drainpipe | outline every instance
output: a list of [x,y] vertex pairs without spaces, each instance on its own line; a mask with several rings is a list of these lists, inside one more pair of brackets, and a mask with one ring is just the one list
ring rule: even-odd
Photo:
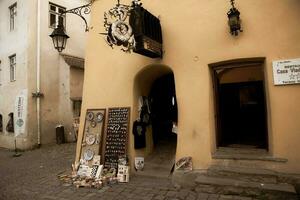
[[36,72],[36,94],[37,94],[36,98],[36,102],[37,120],[37,143],[39,148],[41,144],[41,137],[40,114],[40,74],[40,28],[41,8],[41,4],[40,0],[37,0],[37,44],[36,49],[37,47],[36,60],[37,67]]

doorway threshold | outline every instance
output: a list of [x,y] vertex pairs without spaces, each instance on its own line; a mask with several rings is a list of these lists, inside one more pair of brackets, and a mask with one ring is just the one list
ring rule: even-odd
[[248,148],[239,148],[223,147],[219,147],[213,155],[212,153],[212,158],[215,159],[221,159],[240,160],[253,160],[266,161],[279,162],[284,163],[288,161],[288,159],[284,158],[273,157],[266,149]]

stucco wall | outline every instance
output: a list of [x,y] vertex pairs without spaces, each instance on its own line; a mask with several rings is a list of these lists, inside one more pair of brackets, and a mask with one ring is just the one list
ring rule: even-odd
[[[15,99],[16,95],[23,89],[28,89],[28,108],[26,133],[19,136],[17,142],[19,148],[26,149],[30,148],[37,144],[37,122],[36,99],[32,97],[32,93],[36,92],[37,84],[36,82],[37,78],[36,72],[37,68],[37,0],[28,1],[12,0],[2,0],[0,3],[0,14],[1,18],[0,23],[0,53],[1,67],[0,78],[1,82],[0,91],[0,112],[3,116],[4,122],[4,131],[8,120],[8,113],[13,112]],[[41,62],[41,92],[45,95],[41,100],[41,144],[55,143],[55,126],[61,123],[67,126],[66,133],[70,132],[70,127],[72,120],[72,109],[69,89],[67,93],[62,89],[66,84],[69,87],[69,78],[70,68],[65,62],[61,62],[62,58],[54,48],[50,37],[49,36],[53,30],[49,26],[48,17],[49,19],[48,9],[49,1],[45,1],[41,0],[41,25],[40,29],[41,41],[41,54],[40,58]],[[65,53],[84,58],[85,40],[84,23],[77,15],[67,14],[66,21],[67,26],[66,29],[69,36],[70,36]],[[9,61],[8,56],[16,53],[17,59],[17,81],[13,82],[9,82]],[[17,18],[16,29],[10,33],[9,29],[9,11],[8,7],[17,1]],[[0,146],[7,148],[14,148],[14,134],[3,131],[5,132],[0,134]],[[76,7],[86,4],[89,1],[85,0],[70,1],[54,0],[52,2],[70,9]],[[69,105],[64,107],[63,105]]]
[[[70,98],[70,68],[62,59],[58,52],[54,49],[52,41],[49,35],[52,33],[53,29],[49,28],[48,13],[48,9],[49,1],[42,1],[41,8],[42,17],[41,18],[41,90],[45,95],[42,101],[41,108],[42,106],[42,144],[55,142],[55,129],[56,125],[61,124],[66,127],[65,131],[67,135],[71,129],[72,117],[72,106]],[[70,38],[67,42],[67,46],[63,53],[84,58],[85,40],[86,33],[84,31],[85,28],[83,20],[79,17],[73,14],[66,14],[66,31]],[[66,7],[67,10],[86,4],[87,0],[70,1],[52,0],[51,2],[61,6]],[[88,20],[90,16],[86,16]]]
[[[134,97],[133,92],[135,75],[146,66],[150,64],[157,67],[161,64],[168,66],[174,71],[179,115],[178,122],[178,132],[177,158],[184,156],[192,156],[194,167],[198,169],[205,169],[213,162],[211,156],[215,149],[214,117],[212,84],[208,64],[220,61],[239,58],[256,57],[266,57],[265,72],[269,127],[269,135],[270,153],[275,157],[288,158],[288,162],[284,164],[270,164],[271,168],[281,171],[292,172],[300,172],[300,155],[295,152],[300,152],[299,141],[299,128],[300,109],[297,105],[300,99],[299,85],[279,86],[273,86],[272,61],[284,59],[298,58],[300,53],[300,46],[294,45],[300,42],[300,29],[299,12],[300,4],[299,0],[256,0],[252,1],[242,0],[238,1],[236,6],[241,12],[243,32],[238,37],[234,37],[229,34],[226,12],[231,8],[229,2],[216,0],[206,1],[202,0],[180,1],[162,1],[156,0],[143,2],[144,7],[160,18],[162,24],[165,54],[163,59],[151,59],[135,54],[126,54],[119,50],[110,48],[99,33],[103,32],[103,13],[113,7],[114,3],[107,0],[95,1],[93,8],[91,25],[93,28],[89,33],[87,48],[83,103],[83,113],[88,108],[103,108],[119,106],[130,106],[134,109]],[[132,141],[132,134],[129,132],[130,138],[131,159],[135,154]],[[133,113],[131,122],[137,116]],[[83,123],[79,131],[82,135]],[[130,1],[123,1],[124,4],[130,4]],[[80,150],[80,144],[78,144],[77,152]],[[81,120],[83,121],[84,113]]]
[[76,67],[71,67],[70,70],[70,98],[74,98],[74,99],[83,97],[82,96],[83,90],[84,70],[83,69],[75,68]]
[[[28,86],[27,82],[28,66],[27,62],[29,54],[27,50],[29,42],[26,38],[30,37],[29,36],[29,24],[27,19],[29,19],[29,11],[30,5],[23,1],[10,0],[0,1],[0,31],[0,50],[1,70],[0,74],[1,78],[0,93],[0,112],[3,116],[3,131],[0,135],[0,143],[1,147],[7,147],[11,148],[14,147],[14,134],[6,132],[6,126],[9,120],[8,115],[10,112],[14,112],[14,108],[15,100],[16,96],[20,93],[22,89],[26,89]],[[14,30],[10,31],[9,11],[9,7],[17,2],[17,13],[15,26]],[[10,82],[10,69],[9,56],[14,55],[12,54],[16,54],[16,81]],[[28,138],[28,134],[18,137],[17,143],[19,147],[23,148],[29,146],[27,138]]]

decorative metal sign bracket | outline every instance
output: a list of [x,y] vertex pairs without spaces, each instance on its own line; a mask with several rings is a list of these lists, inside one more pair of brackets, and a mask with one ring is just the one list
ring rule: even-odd
[[68,10],[65,11],[60,14],[63,15],[67,13],[75,14],[76,15],[80,17],[84,20],[85,24],[85,31],[88,32],[89,30],[88,24],[84,16],[82,15],[90,14],[91,10],[91,6],[93,2],[92,0],[91,2],[85,5],[78,7]]
[[[61,52],[65,49],[67,40],[70,37],[66,34],[64,24],[59,20],[58,24],[57,26],[49,36],[51,37],[54,45],[54,48],[58,50],[58,52]],[[85,5],[68,10],[61,12],[60,15],[61,17],[67,13],[75,14],[76,15],[80,17],[85,23],[85,32],[89,31],[89,29],[87,21],[83,15],[90,14],[91,10],[91,6],[95,0],[90,0],[90,3],[89,3]]]
[[132,1],[132,5],[128,5],[120,4],[120,0],[117,0],[117,3],[115,7],[104,13],[104,21],[105,33],[99,33],[105,35],[106,35],[106,41],[111,48],[115,46],[121,46],[121,50],[129,53],[133,50],[135,49],[136,44],[132,26],[129,23],[128,17],[129,18],[130,17],[132,9],[136,7],[136,6],[140,6],[142,5],[141,0],[134,0]]

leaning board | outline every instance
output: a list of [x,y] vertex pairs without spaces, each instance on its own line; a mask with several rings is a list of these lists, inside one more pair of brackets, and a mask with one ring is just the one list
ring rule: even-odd
[[95,155],[101,155],[101,153],[102,145],[105,120],[106,109],[88,109],[86,113],[86,115],[84,125],[84,129],[82,141],[81,155],[80,157],[86,161],[91,168],[92,165],[92,161]]
[[123,156],[126,155],[127,151],[128,134],[129,130],[130,108],[128,107],[121,107],[119,108],[109,108],[108,111],[108,117],[106,131],[106,135],[105,158],[104,167],[107,168],[113,168],[117,169],[118,165],[118,160],[119,156]]

